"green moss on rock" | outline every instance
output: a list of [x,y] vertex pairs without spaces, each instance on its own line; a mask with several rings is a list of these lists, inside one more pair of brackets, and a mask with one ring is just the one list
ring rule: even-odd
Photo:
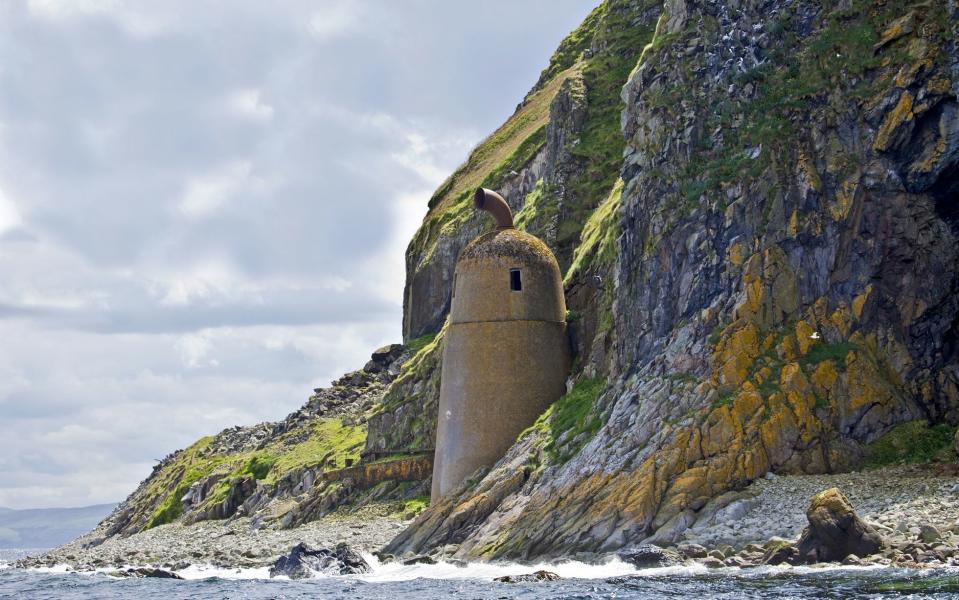
[[566,274],[564,283],[568,283],[577,273],[587,270],[592,266],[608,267],[615,261],[618,253],[618,244],[617,239],[620,232],[620,220],[619,209],[623,186],[623,179],[617,179],[608,196],[592,213],[582,229],[581,242],[574,252],[573,260]]
[[928,463],[934,461],[954,461],[956,457],[953,445],[956,428],[946,424],[930,426],[926,420],[917,420],[898,425],[867,446],[867,464],[874,467],[896,464]]
[[553,464],[565,463],[577,453],[598,431],[602,424],[602,419],[594,410],[595,402],[608,385],[604,378],[583,378],[576,382],[571,390],[551,405],[534,423],[517,437],[522,438],[533,433],[538,433],[543,439],[542,447]]
[[227,457],[210,455],[207,451],[214,437],[210,436],[202,438],[189,447],[177,453],[171,463],[163,468],[151,481],[144,495],[146,499],[160,499],[146,522],[145,528],[150,528],[172,522],[182,514],[182,498],[194,483],[211,474]]

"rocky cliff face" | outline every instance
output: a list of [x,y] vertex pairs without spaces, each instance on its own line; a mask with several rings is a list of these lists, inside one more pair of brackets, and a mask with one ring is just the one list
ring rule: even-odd
[[[668,0],[661,6],[627,5],[637,17],[629,27],[656,29],[623,88],[622,133],[627,141],[620,181],[588,216],[566,278],[570,302],[585,313],[576,342],[581,359],[577,386],[598,375],[609,382],[596,397],[574,391],[551,409],[484,478],[430,508],[388,550],[401,551],[443,546],[462,557],[522,557],[610,550],[647,539],[674,541],[714,498],[769,471],[814,473],[852,468],[863,460],[866,445],[899,423],[916,420],[955,423],[959,418],[959,264],[956,244],[959,233],[959,63],[956,2],[738,0],[728,2]],[[547,126],[576,122],[575,111]]]

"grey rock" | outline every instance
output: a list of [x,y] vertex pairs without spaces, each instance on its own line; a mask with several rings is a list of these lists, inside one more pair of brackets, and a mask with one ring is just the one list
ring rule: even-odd
[[942,535],[936,527],[928,524],[920,525],[920,531],[918,537],[923,543],[929,544],[940,541],[942,539]]
[[737,567],[742,568],[750,565],[750,562],[744,558],[739,556],[732,556],[727,558],[723,561],[723,565],[729,567]]
[[668,546],[674,544],[680,539],[682,535],[696,520],[696,514],[691,510],[686,510],[681,512],[662,525],[647,542],[652,544]]
[[704,546],[697,544],[690,543],[686,544],[681,544],[677,547],[677,551],[685,558],[689,559],[696,558],[705,558],[707,555],[707,550]]
[[707,557],[699,562],[708,568],[720,568],[725,566],[723,561],[717,558],[711,557]]
[[143,578],[150,578],[169,579],[182,580],[182,577],[173,572],[157,568],[147,567],[138,567],[134,568],[125,569],[109,573],[111,575],[116,577]]
[[510,575],[494,578],[494,581],[505,583],[523,583],[532,582],[555,581],[563,578],[557,574],[543,569],[529,574],[514,575]]
[[402,560],[402,564],[408,566],[420,564],[427,564],[429,565],[436,564],[436,560],[430,556],[426,555],[417,555],[412,557]]
[[662,548],[651,544],[644,544],[637,547],[620,551],[616,554],[620,559],[640,569],[647,568],[671,566],[679,564],[683,561],[678,552],[671,550]]
[[801,560],[808,563],[838,561],[851,554],[862,557],[880,552],[883,548],[884,542],[881,536],[855,513],[848,499],[835,487],[815,495],[806,514],[809,524],[801,536],[796,548]]
[[292,548],[288,555],[280,557],[270,569],[270,577],[285,576],[292,579],[312,578],[315,574],[340,575],[365,573],[370,571],[370,567],[362,557],[353,551],[344,543],[338,544],[333,551],[325,548],[315,549],[304,543],[300,543]]
[[765,553],[762,558],[762,563],[771,565],[790,564],[797,564],[799,561],[799,554],[795,544],[784,542],[774,545],[768,545]]

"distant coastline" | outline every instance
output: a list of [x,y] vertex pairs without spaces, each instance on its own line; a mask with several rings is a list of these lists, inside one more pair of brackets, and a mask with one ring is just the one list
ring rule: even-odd
[[[117,503],[111,503],[71,508],[13,509],[0,507],[0,551],[14,551],[48,549],[65,543],[91,530],[116,507]],[[11,552],[2,552],[0,559],[9,560],[6,554]]]

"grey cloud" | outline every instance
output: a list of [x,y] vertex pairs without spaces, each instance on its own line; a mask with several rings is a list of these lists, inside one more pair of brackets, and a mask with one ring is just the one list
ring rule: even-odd
[[0,505],[17,507],[71,505],[118,500],[148,473],[152,460],[226,426],[282,417],[302,404],[311,388],[364,363],[373,347],[399,339],[403,250],[431,191],[479,139],[509,115],[542,69],[555,46],[592,8],[578,0],[495,1],[480,3],[374,0],[362,3],[230,1],[199,3],[180,1],[132,4],[44,3],[48,11],[32,11],[26,2],[0,2],[0,202],[15,206],[13,224],[0,222],[0,291]]

